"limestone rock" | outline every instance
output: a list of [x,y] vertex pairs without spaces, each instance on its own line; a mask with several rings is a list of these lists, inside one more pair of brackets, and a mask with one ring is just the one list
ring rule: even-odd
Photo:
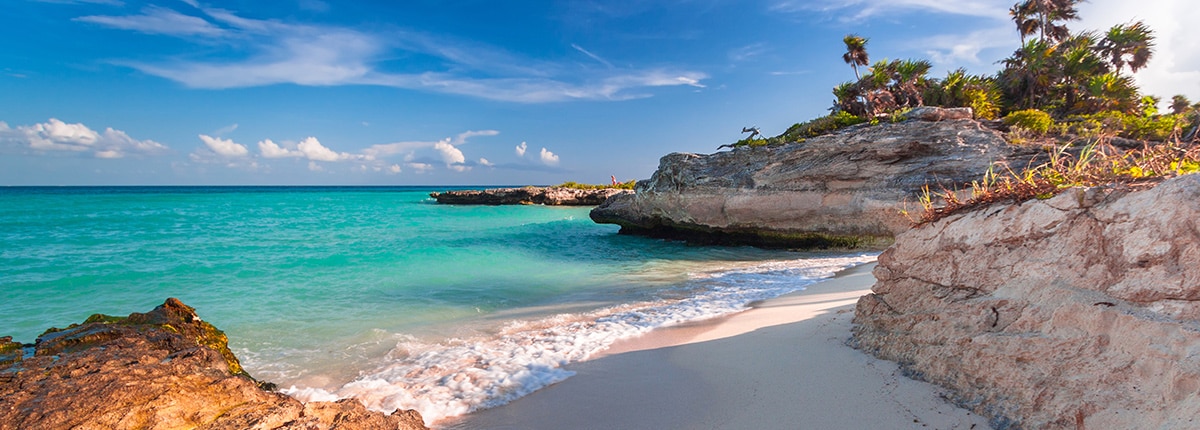
[[955,389],[958,402],[992,418],[995,428],[1060,429],[1139,429],[1200,428],[1200,175],[1186,175],[1140,191],[1097,188],[1069,190],[1048,200],[994,206],[956,215],[904,233],[879,257],[873,293],[859,299],[853,339],[862,350],[900,363],[912,376]]
[[857,126],[799,143],[734,150],[707,155],[673,153],[662,158],[658,169],[649,180],[637,182],[635,194],[615,196],[591,212],[593,221],[621,225],[622,232],[702,241],[790,247],[812,247],[831,246],[881,248],[889,245],[894,235],[909,228],[912,221],[903,211],[920,212],[918,200],[924,185],[935,191],[960,188],[983,177],[993,163],[1007,161],[1021,168],[1040,150],[1010,145],[996,132],[968,118],[940,121],[907,121],[869,126]]
[[633,193],[629,190],[608,188],[587,190],[561,187],[522,187],[520,188],[501,188],[482,190],[461,190],[430,194],[438,203],[445,204],[476,205],[506,205],[529,204],[584,206],[594,206],[602,203],[611,196]]
[[973,119],[973,109],[968,107],[947,108],[923,106],[912,109],[903,116],[907,119],[915,119],[925,121],[936,121],[966,119]]
[[[0,365],[0,429],[337,429],[425,429],[422,419],[415,411],[398,411],[390,415],[368,410],[355,400],[302,404],[293,398],[260,388],[260,384],[244,373],[236,357],[230,352],[224,333],[200,319],[192,309],[173,297],[147,314],[134,313],[125,318],[94,315],[83,324],[46,331],[34,345],[21,345],[19,349],[32,351]],[[11,343],[0,342],[0,355],[10,349]]]

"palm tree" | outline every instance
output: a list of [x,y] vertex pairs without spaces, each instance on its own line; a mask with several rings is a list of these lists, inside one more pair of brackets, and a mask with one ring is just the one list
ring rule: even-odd
[[1030,2],[1014,4],[1008,12],[1017,26],[1021,44],[1024,45],[1026,41],[1026,37],[1037,32],[1040,26],[1040,21],[1032,16],[1032,7],[1029,6]]
[[1146,65],[1153,54],[1154,38],[1153,32],[1141,20],[1129,24],[1113,26],[1099,43],[1098,49],[1102,56],[1107,57],[1115,69],[1119,73],[1124,66],[1129,66],[1131,73],[1135,73]]
[[1009,12],[1017,26],[1023,45],[1026,37],[1038,32],[1040,41],[1044,42],[1048,41],[1057,42],[1070,38],[1070,33],[1065,24],[1058,24],[1059,22],[1079,19],[1076,5],[1085,0],[1025,0],[1014,5]]
[[851,65],[855,72],[856,80],[862,79],[857,66],[867,66],[869,63],[869,58],[865,47],[868,39],[853,34],[845,35],[843,40],[846,46],[847,52],[843,54],[843,58],[846,63]]
[[1173,114],[1181,114],[1187,111],[1190,107],[1191,102],[1186,96],[1182,95],[1176,95],[1172,97],[1172,103],[1170,107]]

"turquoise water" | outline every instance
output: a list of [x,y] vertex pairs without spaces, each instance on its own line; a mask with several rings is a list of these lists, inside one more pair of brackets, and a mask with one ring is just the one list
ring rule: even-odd
[[0,188],[0,333],[28,343],[47,328],[81,321],[94,312],[121,315],[147,311],[169,297],[180,298],[229,335],[231,346],[254,376],[276,382],[301,399],[356,397],[375,408],[417,407],[432,420],[499,404],[571,375],[561,365],[586,358],[614,341],[657,327],[736,311],[747,302],[799,289],[813,280],[870,256],[838,256],[740,248],[702,247],[616,234],[617,227],[591,223],[587,209],[534,206],[451,206],[434,204],[427,193],[445,188],[283,188],[150,188]]

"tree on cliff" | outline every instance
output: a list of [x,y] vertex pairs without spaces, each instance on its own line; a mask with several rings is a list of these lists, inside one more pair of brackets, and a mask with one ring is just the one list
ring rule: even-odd
[[1113,26],[1106,34],[1097,47],[1098,52],[1109,59],[1118,74],[1127,65],[1130,69],[1131,73],[1135,73],[1146,65],[1153,55],[1154,37],[1153,33],[1141,20],[1129,24]]
[[1017,27],[1023,46],[1026,37],[1038,33],[1040,42],[1060,42],[1070,37],[1070,33],[1066,25],[1060,22],[1079,19],[1076,5],[1084,0],[1025,0],[1014,5],[1009,12]]
[[854,71],[857,81],[862,78],[858,70],[858,66],[867,66],[869,63],[869,57],[866,48],[867,39],[853,34],[849,34],[844,37],[843,41],[846,47],[847,52],[843,54],[843,59],[846,63],[851,65]]

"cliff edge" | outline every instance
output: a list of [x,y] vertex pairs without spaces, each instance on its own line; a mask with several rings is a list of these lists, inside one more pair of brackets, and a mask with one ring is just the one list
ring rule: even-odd
[[918,199],[925,185],[936,191],[958,188],[981,179],[995,162],[1006,162],[1021,168],[1040,150],[1007,144],[1001,134],[954,110],[922,107],[903,122],[855,126],[799,143],[761,147],[747,147],[706,155],[675,153],[664,156],[651,179],[637,182],[635,194],[614,196],[590,213],[594,222],[620,225],[625,233],[707,242],[782,247],[845,247],[882,248],[890,244],[895,235],[909,228],[912,222],[903,211],[920,211]]
[[1071,189],[1053,198],[985,208],[952,216],[900,234],[893,245],[879,256],[873,292],[858,301],[853,341],[864,351],[899,363],[912,376],[954,389],[958,402],[990,418],[995,428],[1064,429],[1144,429],[1200,427],[1200,289],[1200,173],[1172,178],[1150,189],[1104,188]]
[[296,399],[263,389],[271,384],[259,383],[248,376],[228,347],[225,334],[197,316],[194,309],[173,298],[148,313],[135,313],[123,318],[95,314],[82,324],[62,329],[49,329],[32,346],[13,343],[10,337],[0,338],[0,429],[378,429],[405,430],[426,429],[417,411],[397,411],[389,415],[368,410],[355,399],[303,404]]

